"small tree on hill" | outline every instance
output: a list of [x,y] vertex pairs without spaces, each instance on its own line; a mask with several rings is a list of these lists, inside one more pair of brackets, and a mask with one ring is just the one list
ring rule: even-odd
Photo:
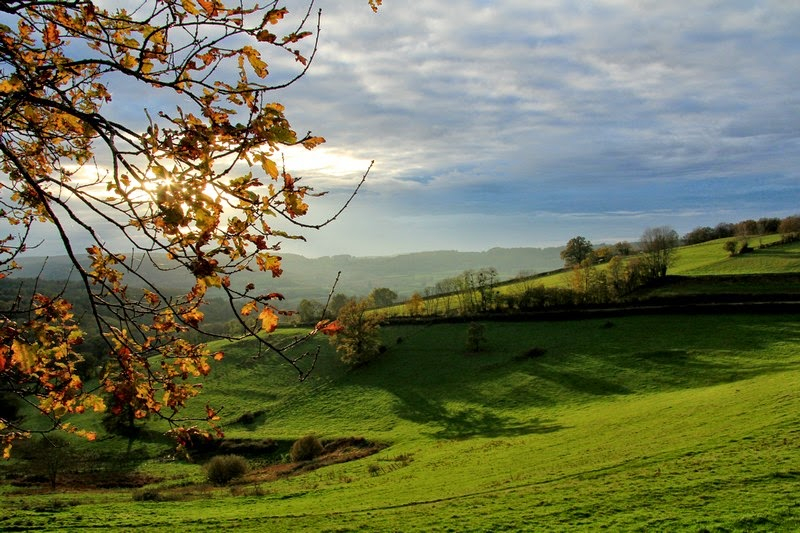
[[580,236],[576,236],[568,241],[564,250],[561,251],[560,255],[562,260],[564,260],[565,266],[569,267],[579,265],[589,258],[590,258],[593,252],[593,247],[590,241],[584,237]]
[[485,349],[487,342],[485,335],[485,327],[482,323],[472,322],[468,325],[466,346],[468,353],[477,353],[481,352]]
[[394,304],[398,297],[397,293],[387,288],[376,288],[370,293],[369,298],[375,307],[385,307]]
[[640,245],[642,253],[642,261],[646,268],[650,278],[654,279],[666,276],[668,268],[674,260],[675,254],[675,250],[680,241],[678,235],[675,230],[667,226],[648,228],[644,231],[640,241]]
[[406,308],[408,312],[409,316],[419,316],[423,314],[425,308],[425,304],[424,300],[418,292],[414,292],[406,304]]
[[361,366],[372,360],[380,354],[382,350],[380,334],[380,325],[384,319],[383,314],[368,310],[370,301],[350,299],[340,310],[336,320],[336,328],[331,331],[336,332],[330,338],[342,362],[351,366]]

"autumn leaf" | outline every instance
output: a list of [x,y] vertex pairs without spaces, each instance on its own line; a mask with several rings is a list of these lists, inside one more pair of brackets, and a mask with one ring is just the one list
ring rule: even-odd
[[279,173],[278,168],[275,162],[265,156],[262,161],[262,167],[272,179],[277,179]]
[[303,140],[302,144],[305,148],[310,150],[321,144],[326,142],[323,137],[315,136],[317,137],[309,137]]
[[279,321],[278,317],[277,317],[270,307],[265,307],[259,315],[258,317],[262,322],[262,328],[266,331],[271,333],[276,329]]
[[270,10],[265,16],[264,19],[264,24],[268,23],[274,25],[284,18],[285,15],[288,14],[288,9],[284,8]]
[[12,355],[11,362],[19,368],[23,372],[30,373],[36,362],[36,352],[29,346],[15,339],[12,344]]
[[196,7],[193,1],[194,0],[182,0],[182,6],[187,13],[194,15],[199,15],[200,13],[198,9]]
[[258,309],[258,303],[254,301],[249,301],[242,307],[241,311],[240,311],[243,316],[248,316]]
[[60,44],[60,39],[58,27],[52,22],[48,22],[45,27],[45,30],[43,35],[45,44],[47,47],[54,46]]
[[209,17],[217,17],[219,14],[217,2],[214,0],[196,0],[200,5],[206,12]]
[[332,336],[337,334],[345,328],[337,321],[323,320],[316,325],[315,330],[323,334],[328,336]]

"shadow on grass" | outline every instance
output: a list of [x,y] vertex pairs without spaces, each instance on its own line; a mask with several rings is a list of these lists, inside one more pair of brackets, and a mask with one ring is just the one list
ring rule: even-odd
[[423,425],[440,427],[440,429],[422,433],[428,436],[440,439],[461,439],[473,437],[489,437],[493,438],[541,433],[549,433],[564,429],[561,425],[539,419],[531,419],[523,422],[513,417],[500,415],[490,409],[470,406],[448,408],[444,403],[410,390],[399,391],[398,398],[402,403],[396,410],[396,414],[401,418]]
[[571,391],[595,396],[624,395],[632,392],[629,388],[609,380],[594,376],[566,369],[560,369],[555,366],[548,366],[539,364],[531,373],[540,378],[548,380],[558,385]]

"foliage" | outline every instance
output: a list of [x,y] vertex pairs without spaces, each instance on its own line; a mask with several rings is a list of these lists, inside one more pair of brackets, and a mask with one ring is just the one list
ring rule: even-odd
[[406,304],[406,306],[409,316],[419,316],[423,314],[425,307],[425,303],[422,297],[418,292],[414,292],[411,297]]
[[314,323],[322,319],[323,317],[324,306],[319,302],[306,299],[302,299],[297,310],[301,323]]
[[469,353],[477,353],[482,351],[486,348],[487,340],[485,334],[485,325],[477,322],[470,322],[467,329],[467,333],[466,348]]
[[735,223],[723,222],[718,224],[713,228],[708,226],[698,227],[683,236],[681,240],[684,245],[692,245],[719,239],[737,236],[760,235],[767,235],[779,232],[779,227],[783,222],[781,219],[773,217],[763,217],[757,220],[745,220]]
[[396,300],[398,296],[397,293],[388,288],[375,288],[370,294],[368,298],[370,299],[375,307],[383,307],[392,305]]
[[592,256],[593,250],[592,243],[584,237],[580,236],[576,236],[568,241],[564,249],[561,253],[561,257],[564,261],[565,266],[569,267],[572,266],[579,265]]
[[290,452],[290,459],[295,462],[302,461],[307,461],[317,457],[323,452],[323,447],[319,439],[313,435],[307,435],[300,438],[293,443]]
[[342,362],[351,366],[359,366],[367,363],[379,355],[382,350],[380,331],[380,325],[385,319],[381,313],[370,311],[370,300],[358,300],[352,299],[342,307],[335,322],[336,327],[332,332],[330,340],[339,355]]
[[242,456],[230,454],[232,455],[221,455],[213,457],[205,466],[206,475],[208,480],[215,485],[226,485],[231,481],[242,476],[247,473],[248,467],[246,459]]
[[[202,385],[196,379],[208,375],[211,358],[222,358],[184,335],[203,328],[203,304],[210,288],[224,295],[248,336],[274,330],[282,313],[275,304],[284,296],[235,283],[235,273],[254,270],[278,277],[282,272],[277,239],[301,239],[297,228],[319,228],[339,216],[314,226],[300,222],[315,191],[279,165],[279,149],[296,144],[311,149],[325,141],[321,136],[297,135],[287,120],[284,107],[270,98],[270,91],[286,87],[305,74],[317,50],[316,32],[308,31],[312,4],[292,22],[288,10],[271,1],[265,6],[217,0],[146,0],[131,10],[90,1],[14,2],[0,4],[4,19],[0,27],[0,215],[17,233],[0,240],[0,277],[16,269],[15,257],[31,246],[29,237],[40,223],[59,239],[89,300],[91,314],[111,356],[101,380],[102,390],[113,397],[112,412],[130,405],[137,419],[152,414],[169,422],[180,444],[196,431],[180,413]],[[61,420],[65,415],[106,408],[100,396],[85,389],[76,369],[82,359],[77,349],[83,338],[70,304],[61,297],[34,296],[29,304],[16,303],[0,315],[0,389],[28,399],[50,420],[50,429],[76,430]],[[181,104],[173,109],[150,109],[128,123],[113,118],[112,87],[124,85],[153,105],[167,97]],[[144,261],[160,269],[181,269],[194,279],[192,289],[175,297],[137,272]],[[285,54],[299,65],[294,78],[271,80],[267,54]],[[0,419],[0,444],[8,457],[11,442],[30,433],[14,420]],[[265,340],[263,344],[293,365],[302,378],[314,364],[308,365]],[[201,418],[215,427],[216,411],[209,406]],[[171,264],[157,264],[156,254],[166,254]],[[88,264],[80,260],[80,247],[89,254]],[[374,11],[381,1],[370,0]]]
[[790,216],[792,217],[787,217],[781,221],[779,228],[779,232],[785,235],[796,235],[800,234],[800,216]]
[[644,266],[648,273],[649,277],[653,279],[666,276],[668,267],[673,263],[675,256],[675,250],[679,243],[679,238],[675,230],[667,226],[648,228],[643,232],[640,241],[640,246],[642,253],[642,259]]

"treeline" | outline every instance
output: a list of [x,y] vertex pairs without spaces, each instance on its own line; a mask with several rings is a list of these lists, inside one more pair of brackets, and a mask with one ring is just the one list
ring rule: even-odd
[[602,267],[595,263],[586,262],[569,269],[570,287],[547,287],[539,281],[537,276],[513,280],[516,291],[500,292],[500,284],[490,268],[479,271],[466,271],[458,276],[446,279],[425,290],[424,295],[415,294],[405,305],[406,316],[474,316],[487,313],[508,313],[570,308],[588,305],[617,303],[637,289],[659,278],[661,270],[652,264],[652,257],[629,257],[617,254],[606,261]]
[[714,240],[726,238],[756,236],[780,233],[787,239],[796,239],[800,232],[800,216],[795,215],[783,218],[764,217],[757,220],[749,219],[735,223],[721,222],[714,227],[706,226],[698,227],[689,232],[682,237],[683,244],[687,245],[698,244]]

